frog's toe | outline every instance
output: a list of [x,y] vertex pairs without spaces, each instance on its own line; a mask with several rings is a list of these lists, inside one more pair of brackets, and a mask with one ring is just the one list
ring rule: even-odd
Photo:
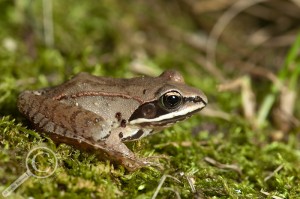
[[[129,171],[135,171],[144,167],[154,167],[160,169],[158,170],[162,170],[164,169],[163,164],[162,164],[158,162],[157,161],[157,158],[154,159],[151,157],[147,158],[138,158],[134,159],[134,160],[130,158],[131,159],[123,159],[121,160],[121,164]],[[155,160],[156,160],[156,161],[152,161]]]
[[118,162],[122,165],[129,171],[135,171],[143,167],[146,167],[147,165],[147,163],[139,160],[140,159],[132,158],[122,157],[121,159],[120,157]]
[[143,160],[146,165],[152,167],[157,168],[159,170],[164,170],[164,165],[162,163],[149,160],[150,159],[145,159]]
[[164,165],[160,160],[164,160],[163,162],[167,161],[168,163],[169,161],[169,157],[165,155],[154,155],[156,156],[152,156],[141,159],[142,162],[143,160],[143,164],[146,164],[148,166],[154,167],[160,170],[164,170],[165,166],[164,167],[165,163]]

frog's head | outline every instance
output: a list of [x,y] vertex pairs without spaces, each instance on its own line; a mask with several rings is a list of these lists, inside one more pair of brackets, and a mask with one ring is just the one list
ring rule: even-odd
[[176,71],[171,70],[167,70],[158,77],[157,78],[155,84],[158,85],[153,92],[153,97],[143,103],[134,111],[129,120],[130,124],[150,129],[159,129],[170,126],[178,121],[183,120],[188,117],[204,108],[207,103],[207,98],[202,91],[193,87],[186,85],[181,74]]

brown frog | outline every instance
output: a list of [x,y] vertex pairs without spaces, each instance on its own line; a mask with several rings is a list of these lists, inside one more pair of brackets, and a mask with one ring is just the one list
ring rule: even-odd
[[204,108],[207,103],[207,99],[203,92],[195,88],[186,85],[181,74],[173,70],[168,70],[157,77],[139,77],[128,79],[120,79],[94,76],[86,73],[80,73],[68,81],[62,84],[52,88],[48,88],[35,91],[25,91],[20,94],[18,100],[18,107],[21,113],[25,115],[34,125],[37,129],[47,133],[54,139],[81,148],[93,149],[104,152],[105,157],[121,164],[129,170],[134,170],[150,164],[148,160],[136,157],[133,152],[127,148],[124,142],[141,139],[190,116]]

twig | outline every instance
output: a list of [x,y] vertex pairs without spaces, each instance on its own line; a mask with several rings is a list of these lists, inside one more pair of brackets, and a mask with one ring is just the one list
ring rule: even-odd
[[264,182],[268,181],[270,178],[271,178],[283,168],[283,165],[281,165],[277,167],[271,174],[264,178]]
[[[152,199],[156,199],[157,196],[159,192],[162,187],[162,186],[165,181],[167,177],[171,178],[180,183],[181,183],[178,179],[170,175],[168,175],[164,174],[161,178],[156,190],[152,197]],[[179,197],[180,199],[180,196]]]
[[186,178],[188,182],[191,189],[192,193],[196,193],[196,191],[193,180],[191,177],[192,176],[189,176],[185,175]]
[[[269,192],[266,192],[262,190],[260,192],[265,195],[268,196],[270,196],[271,195]],[[272,197],[274,199],[284,199],[284,198],[277,196],[272,195],[271,198]]]
[[53,24],[52,7],[52,0],[43,0],[43,16],[44,34],[45,43],[48,47],[52,47],[54,45],[53,28]]
[[240,175],[242,175],[242,171],[241,170],[238,166],[239,165],[230,164],[232,165],[227,164],[223,164],[209,157],[205,157],[204,160],[209,163],[219,168],[224,169],[229,169],[235,171]]

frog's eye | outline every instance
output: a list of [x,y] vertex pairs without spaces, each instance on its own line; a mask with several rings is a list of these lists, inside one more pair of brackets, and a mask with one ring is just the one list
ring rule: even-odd
[[161,97],[161,103],[164,108],[170,110],[178,108],[182,103],[183,99],[182,95],[179,92],[175,91],[171,91],[166,93]]

